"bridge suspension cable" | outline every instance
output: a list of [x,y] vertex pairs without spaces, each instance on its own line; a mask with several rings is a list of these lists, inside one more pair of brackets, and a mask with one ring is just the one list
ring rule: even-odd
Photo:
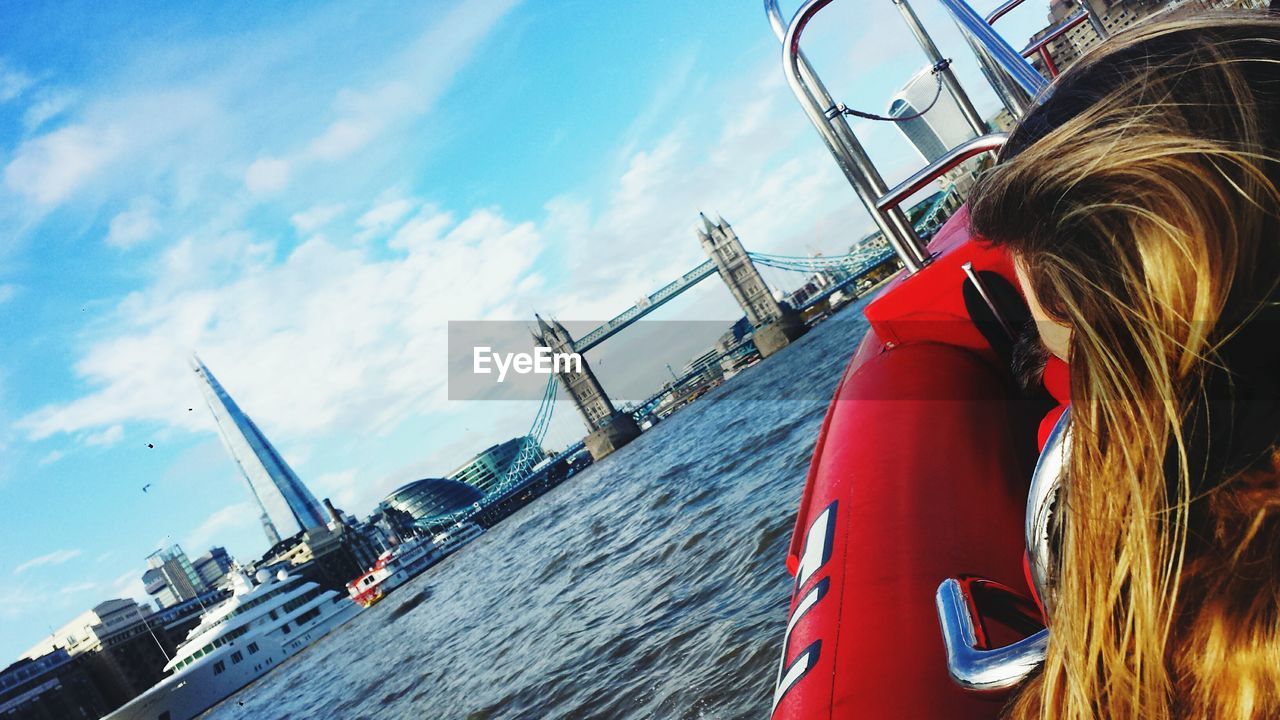
[[[553,374],[549,379],[536,414],[529,431],[522,439],[518,452],[501,479],[487,493],[483,504],[478,502],[449,515],[432,518],[428,528],[432,531],[445,528],[472,518],[483,510],[485,505],[493,504],[520,487],[532,476],[534,469],[545,456],[542,446],[553,414],[557,389],[557,379]],[[575,445],[569,449],[575,451],[579,448]],[[556,458],[566,455],[567,451]]]
[[851,273],[857,273],[870,268],[892,257],[894,253],[890,247],[877,247],[837,256],[786,256],[752,252],[748,253],[753,262],[762,266],[799,272],[841,271]]

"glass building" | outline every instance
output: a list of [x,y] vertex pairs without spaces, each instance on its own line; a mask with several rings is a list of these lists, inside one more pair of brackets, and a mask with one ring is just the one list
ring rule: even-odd
[[192,368],[201,381],[201,387],[225,444],[238,465],[261,512],[261,521],[271,546],[281,542],[280,529],[285,528],[287,535],[328,524],[324,509],[254,423],[239,407],[199,358],[192,356]]
[[[523,436],[489,447],[449,474],[447,478],[465,483],[478,489],[486,495],[491,494],[503,479],[519,454],[522,444],[527,438]],[[539,448],[537,460],[547,457],[546,453]]]
[[387,496],[383,502],[384,506],[404,512],[411,516],[416,525],[428,526],[439,520],[480,502],[484,496],[480,490],[466,483],[445,478],[429,478],[408,483]]
[[939,83],[930,66],[926,67],[915,75],[892,99],[888,112],[889,117],[900,118],[911,116],[929,108],[922,116],[894,123],[927,162],[935,161],[950,149],[974,136],[956,100],[944,86],[939,93]]
[[142,575],[145,591],[154,598],[161,609],[195,598],[207,589],[183,550],[176,544],[168,548],[157,550],[147,557],[148,570]]

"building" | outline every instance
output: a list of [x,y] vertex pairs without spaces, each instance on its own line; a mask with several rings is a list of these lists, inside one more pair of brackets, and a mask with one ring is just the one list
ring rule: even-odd
[[232,559],[223,547],[212,547],[209,552],[193,561],[192,565],[205,588],[212,589],[221,586],[224,582],[234,563]]
[[325,588],[345,593],[346,583],[364,573],[376,561],[379,551],[370,538],[348,523],[344,515],[325,499],[324,507],[330,521],[325,524],[313,527],[282,540],[271,548],[249,569],[252,574],[263,568],[271,572],[281,569],[315,582]]
[[440,522],[458,512],[479,504],[484,498],[483,493],[474,485],[447,478],[426,478],[409,483],[399,488],[386,497],[380,506],[405,513],[418,527],[429,527]]
[[807,329],[797,313],[790,308],[782,306],[765,282],[730,224],[721,216],[715,224],[700,212],[701,225],[696,232],[701,247],[714,264],[718,273],[752,326],[754,342],[762,357],[768,357],[785,347],[805,333]]
[[[584,359],[579,367],[573,368],[571,363],[556,371],[556,377],[567,392],[583,418],[589,432],[584,441],[595,460],[599,460],[635,439],[641,433],[637,423],[628,413],[618,413],[588,363]],[[553,355],[576,354],[574,339],[563,325],[553,318],[549,323],[535,313],[539,329],[532,334],[535,344],[549,349]]]
[[[927,164],[934,162],[951,149],[976,136],[966,119],[954,95],[942,85],[930,66],[922,69],[891,99],[887,115],[896,118],[911,118],[894,123]],[[978,160],[974,159],[942,175],[941,182],[943,186],[955,186],[960,193],[967,194],[976,180],[975,172]]]
[[180,546],[176,544],[168,548],[158,550],[147,557],[148,570],[141,576],[147,593],[154,598],[158,608],[162,609],[195,598],[208,589],[206,585]]
[[[486,495],[492,493],[497,485],[504,479],[509,469],[519,454],[526,437],[522,436],[489,447],[447,475],[445,478],[462,482],[477,488]],[[533,464],[547,457],[546,451],[538,447],[538,458]]]
[[65,648],[57,648],[36,658],[23,657],[0,672],[0,718],[7,720],[65,720],[69,718],[98,718],[110,712],[113,708],[96,684],[82,659],[73,658]]
[[106,601],[81,614],[27,651],[23,656],[33,661],[61,649],[80,662],[112,710],[152,686],[163,677],[163,669],[175,646],[145,607],[130,599],[115,599]]
[[720,356],[720,363],[726,378],[730,377],[761,358],[750,338],[751,328],[749,323],[744,316],[738,320],[735,324],[716,341],[715,348]]
[[948,90],[940,85],[938,76],[933,73],[931,66],[918,71],[896,95],[891,99],[887,115],[896,118],[910,117],[926,111],[919,117],[894,123],[926,162],[934,162],[952,148],[976,136],[965,118],[958,102]]
[[[1259,9],[1267,7],[1269,0],[1082,0],[1109,35],[1119,33],[1147,19],[1158,12],[1175,9],[1201,10],[1224,9]],[[1080,24],[1049,44],[1049,53],[1056,70],[1061,71],[1102,41],[1092,25],[1087,22]],[[1048,26],[1031,38],[1032,43],[1037,41],[1062,22],[1080,11],[1081,0],[1051,0]],[[1030,60],[1042,73],[1048,74],[1042,58],[1037,55]]]
[[715,347],[694,358],[684,366],[682,375],[686,376],[696,374],[700,377],[700,381],[715,381],[724,379],[724,371],[720,363],[720,351]]
[[30,648],[23,656],[33,660],[61,647],[74,655],[92,649],[101,643],[102,639],[119,630],[143,621],[148,613],[146,607],[130,599],[115,599],[105,601],[82,613],[55,631],[48,637]]
[[213,414],[223,441],[239,467],[260,510],[260,519],[270,544],[280,543],[282,528],[290,535],[313,528],[326,526],[327,520],[325,510],[256,425],[239,407],[199,358],[193,356],[191,365],[199,380],[209,408]]

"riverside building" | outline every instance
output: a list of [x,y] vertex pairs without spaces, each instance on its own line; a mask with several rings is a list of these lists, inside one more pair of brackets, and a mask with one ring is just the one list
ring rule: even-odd
[[109,599],[80,614],[27,650],[21,659],[0,673],[0,718],[43,718],[98,717],[120,706],[158,682],[178,642],[193,625],[205,605],[219,601],[219,593],[209,593],[155,614],[132,599]]
[[155,599],[157,607],[163,609],[197,597],[208,588],[181,547],[175,544],[169,547],[158,550],[147,557],[148,570],[143,574],[142,579],[146,592]]
[[[525,437],[518,437],[489,447],[447,475],[447,479],[463,482],[476,488],[486,495],[490,494],[506,475],[519,453]],[[539,456],[535,464],[547,456],[546,452],[540,450]]]

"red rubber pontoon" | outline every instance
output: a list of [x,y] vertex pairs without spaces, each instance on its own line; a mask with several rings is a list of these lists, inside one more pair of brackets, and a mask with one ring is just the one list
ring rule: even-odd
[[[1005,137],[988,132],[906,0],[893,0],[933,64],[939,87],[951,93],[976,136],[890,190],[845,121],[845,106],[835,102],[798,49],[807,22],[833,0],[807,0],[786,24],[773,0],[764,5],[783,47],[784,72],[801,105],[906,269],[864,309],[870,328],[843,375],[822,426],[804,488],[787,559],[795,582],[775,686],[774,720],[833,718],[995,718],[1010,690],[1040,662],[1048,638],[1032,587],[1042,547],[1032,539],[1027,497],[1040,498],[1053,462],[1037,464],[1037,439],[1059,453],[1064,446],[1053,405],[1066,400],[1064,368],[1045,371],[1054,386],[1035,402],[1016,384],[1009,359],[1018,329],[1030,320],[1008,256],[969,236],[967,211],[962,207],[924,247],[897,206],[965,161],[1001,146]],[[1019,0],[1009,0],[984,20],[962,0],[939,0],[968,36],[1005,106],[1017,117],[1048,83],[989,26]],[[1064,21],[1062,32],[1091,18],[1074,16]]]
[[967,238],[967,214],[961,211],[948,222],[929,249],[940,254],[923,272],[902,276],[865,310],[872,327],[843,377],[827,412],[808,475],[787,560],[796,581],[775,698],[776,719],[851,718],[993,718],[1001,705],[988,697],[964,691],[949,678],[943,641],[936,618],[934,594],[942,580],[962,574],[981,575],[1025,592],[1023,527],[1028,485],[1035,458],[1035,426],[1013,385],[1011,376],[965,311],[963,264],[1014,281],[1009,259]]

